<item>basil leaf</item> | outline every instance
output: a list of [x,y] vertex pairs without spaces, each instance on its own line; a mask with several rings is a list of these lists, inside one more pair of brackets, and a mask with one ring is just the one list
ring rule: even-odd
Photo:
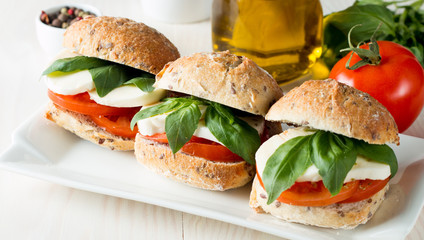
[[155,79],[154,78],[144,77],[137,77],[125,82],[125,85],[132,84],[133,84],[138,87],[141,91],[146,92],[152,92],[154,89],[153,85],[155,81]]
[[227,119],[229,122],[229,124],[233,124],[235,120],[235,118],[234,114],[230,111],[228,111],[228,108],[227,108],[222,105],[218,103],[212,102],[210,102],[210,103],[215,110],[223,117]]
[[189,104],[194,103],[198,105],[209,105],[210,103],[211,102],[192,96],[188,97],[176,97],[164,98],[163,101],[173,101],[177,102],[181,104]]
[[257,131],[241,119],[234,117],[233,122],[228,120],[228,116],[232,114],[229,108],[221,105],[218,109],[216,104],[212,104],[206,109],[205,119],[206,125],[213,135],[232,152],[240,156],[247,162],[253,165],[255,164],[255,154],[261,143],[259,135]]
[[148,108],[142,109],[142,110],[135,114],[131,122],[131,129],[133,129],[136,123],[140,120],[172,111],[178,109],[181,105],[180,103],[176,101],[169,100]]
[[355,140],[355,144],[357,149],[358,154],[368,159],[381,163],[388,164],[390,167],[391,173],[391,177],[395,176],[396,173],[398,169],[398,164],[396,156],[393,150],[388,146],[384,144],[384,145],[369,144],[364,141],[360,140]]
[[177,110],[168,115],[165,120],[165,130],[169,145],[171,149],[174,154],[180,150],[190,139],[193,135],[197,127],[202,114],[197,104],[192,103],[190,104],[186,104]]
[[310,142],[314,135],[308,135],[306,136],[302,136],[290,139],[280,146],[276,150],[267,161],[264,171],[262,175],[262,179],[265,188],[268,194],[268,199],[267,204],[270,204],[280,196],[282,192],[291,187],[295,183],[296,179],[302,175],[312,164]]
[[317,131],[311,142],[312,152],[312,161],[319,170],[319,173],[323,179],[323,183],[333,196],[339,193],[343,185],[348,172],[349,172],[355,163],[357,154],[354,143],[350,138],[340,135],[324,131]]
[[105,96],[114,89],[120,86],[127,80],[127,76],[123,70],[123,67],[118,65],[109,65],[101,67],[94,68],[89,70],[96,88],[97,94],[101,97]]
[[42,75],[46,75],[56,71],[65,72],[73,72],[71,71],[90,69],[104,66],[109,65],[112,63],[98,58],[82,56],[75,56],[77,57],[66,58],[57,60],[45,70],[42,74]]

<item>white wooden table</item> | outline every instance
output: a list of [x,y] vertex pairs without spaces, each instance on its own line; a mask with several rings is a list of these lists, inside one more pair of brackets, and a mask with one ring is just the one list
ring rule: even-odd
[[[247,239],[280,239],[274,236],[234,225],[156,206],[128,200],[69,188],[5,171],[0,169],[0,239],[186,239]],[[11,142],[11,134],[25,119],[47,102],[45,86],[37,80],[48,61],[48,57],[43,53],[37,41],[34,26],[35,16],[43,9],[64,1],[46,0],[32,1],[26,0],[8,1],[2,0],[0,4],[2,11],[0,25],[0,152],[4,151]],[[142,21],[164,33],[179,49],[183,56],[200,51],[211,51],[210,22],[206,21],[200,23],[177,25],[160,23],[142,16],[140,2],[135,0],[110,1],[88,0],[83,2],[96,6],[106,15],[127,17],[138,21]],[[422,211],[418,220],[407,239],[424,239],[424,214]],[[424,112],[406,134],[424,138]],[[322,0],[323,9],[337,9],[353,1],[326,1]]]

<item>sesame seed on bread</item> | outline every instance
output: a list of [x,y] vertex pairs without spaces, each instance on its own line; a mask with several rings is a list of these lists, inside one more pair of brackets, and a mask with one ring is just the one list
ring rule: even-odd
[[60,126],[82,138],[87,140],[100,146],[108,148],[112,150],[125,151],[129,151],[134,150],[134,146],[135,138],[126,138],[119,136],[113,134],[108,132],[101,128],[93,122],[89,116],[56,107],[51,101],[46,108],[45,117]]
[[385,194],[389,188],[389,184],[369,198],[358,202],[348,203],[337,203],[326,206],[317,207],[299,206],[282,203],[277,200],[267,206],[267,200],[268,196],[266,192],[260,184],[256,176],[253,182],[249,205],[256,213],[268,213],[276,217],[286,221],[328,228],[341,229],[352,229],[356,227],[360,224],[364,224],[371,219],[374,214],[385,198]]
[[363,140],[371,144],[399,143],[399,139],[397,126],[393,118],[387,109],[375,99],[368,94],[349,86],[331,79],[326,80],[312,80],[305,82],[300,86],[293,89],[271,107],[265,118],[269,121],[275,121],[310,127],[317,129],[334,132],[349,137]]
[[64,47],[74,50],[80,54],[91,57],[95,57],[106,60],[126,65],[149,72],[153,74],[157,74],[162,69],[165,64],[178,58],[180,55],[176,47],[162,34],[153,28],[141,23],[125,18],[102,16],[98,17],[89,17],[74,23],[65,31],[63,43]]
[[196,53],[190,56],[180,58],[166,65],[162,71],[157,75],[154,87],[166,89],[195,96],[209,100],[241,110],[255,114],[265,116],[271,105],[280,98],[283,94],[276,81],[264,70],[257,65],[251,60],[245,57],[236,55],[226,52],[202,53]]
[[[255,167],[244,161],[232,162],[222,162],[212,161],[199,157],[190,155],[180,152],[173,154],[168,144],[162,144],[157,142],[144,139],[140,134],[137,134],[135,142],[135,155],[138,161],[147,168],[152,171],[178,182],[184,183],[194,187],[210,190],[222,191],[243,186],[252,180],[255,174]],[[278,123],[266,122],[266,131],[270,137],[282,131],[281,124]]]
[[220,162],[210,161],[200,157],[193,156],[180,152],[173,154],[171,150],[167,144],[163,144],[141,138],[141,134],[137,134],[135,145],[135,154],[138,161],[147,168],[152,171],[178,182],[184,183],[194,187],[211,190],[222,191],[243,186],[247,183],[252,180],[255,174],[255,167],[244,161],[234,162]]

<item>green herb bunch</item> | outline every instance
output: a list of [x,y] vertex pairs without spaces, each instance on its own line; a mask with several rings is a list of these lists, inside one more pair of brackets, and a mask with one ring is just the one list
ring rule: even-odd
[[392,1],[374,0],[356,0],[354,5],[344,10],[327,15],[324,19],[324,32],[323,59],[327,66],[331,68],[334,64],[347,53],[341,53],[340,50],[348,47],[346,40],[350,29],[356,25],[361,24],[361,28],[356,29],[351,35],[351,40],[354,45],[368,41],[369,36],[371,36],[380,23],[382,24],[380,30],[376,36],[377,40],[388,40],[402,45],[411,50],[424,67],[424,12],[423,8],[424,0],[417,0],[413,1],[409,0]]

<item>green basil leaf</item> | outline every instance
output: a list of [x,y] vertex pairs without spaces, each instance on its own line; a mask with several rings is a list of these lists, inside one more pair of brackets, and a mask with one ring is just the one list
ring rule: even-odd
[[162,114],[178,109],[181,105],[180,103],[176,101],[169,100],[161,103],[157,105],[147,108],[142,109],[142,110],[135,114],[131,122],[131,129],[133,129],[136,123],[140,120],[148,118],[154,116]]
[[109,92],[118,87],[122,85],[127,80],[127,76],[125,72],[123,67],[119,65],[110,65],[101,67],[94,68],[89,70],[95,85],[97,93],[100,97],[106,96]]
[[155,79],[154,78],[146,77],[137,77],[125,82],[125,85],[132,84],[133,84],[138,87],[141,91],[146,92],[152,92],[154,89],[153,85],[155,81]]
[[228,107],[222,106],[217,110],[217,105],[213,104],[206,109],[205,119],[206,125],[213,135],[232,152],[240,156],[247,162],[253,165],[255,164],[255,154],[261,143],[259,135],[257,131],[241,119],[235,117],[231,124],[227,117],[231,114],[231,110]]
[[314,136],[311,142],[312,152],[312,163],[319,169],[319,173],[323,179],[323,183],[333,196],[339,193],[343,185],[348,172],[349,172],[355,163],[357,154],[354,143],[350,138],[340,135],[324,131],[317,131]]
[[227,107],[225,107],[222,105],[218,103],[214,102],[210,102],[210,103],[213,107],[220,115],[228,120],[229,124],[233,124],[235,120],[235,118],[234,114],[230,111],[229,111]]
[[268,194],[268,199],[267,204],[270,204],[280,196],[282,192],[291,187],[295,183],[296,179],[302,175],[312,164],[310,142],[314,135],[301,136],[290,139],[280,146],[276,150],[267,161],[264,171],[262,175],[262,179],[265,188]]
[[368,159],[381,163],[388,164],[390,167],[391,173],[391,177],[395,176],[396,173],[398,169],[398,164],[396,156],[393,150],[388,146],[384,144],[384,145],[369,144],[364,141],[360,140],[355,140],[355,144],[357,149],[358,154]]
[[165,130],[169,145],[171,149],[174,154],[180,150],[191,138],[197,128],[200,119],[202,114],[197,104],[192,103],[190,104],[184,104],[182,107],[168,115],[165,120]]
[[66,58],[57,60],[45,70],[42,74],[42,75],[46,75],[57,71],[64,72],[73,72],[71,71],[90,69],[104,66],[109,65],[112,63],[98,58],[82,56],[75,56],[77,57]]
[[173,101],[177,102],[181,104],[190,104],[194,103],[198,105],[206,105],[206,106],[210,104],[210,102],[206,100],[200,99],[196,97],[192,96],[188,96],[190,97],[176,97],[164,98],[163,101]]

